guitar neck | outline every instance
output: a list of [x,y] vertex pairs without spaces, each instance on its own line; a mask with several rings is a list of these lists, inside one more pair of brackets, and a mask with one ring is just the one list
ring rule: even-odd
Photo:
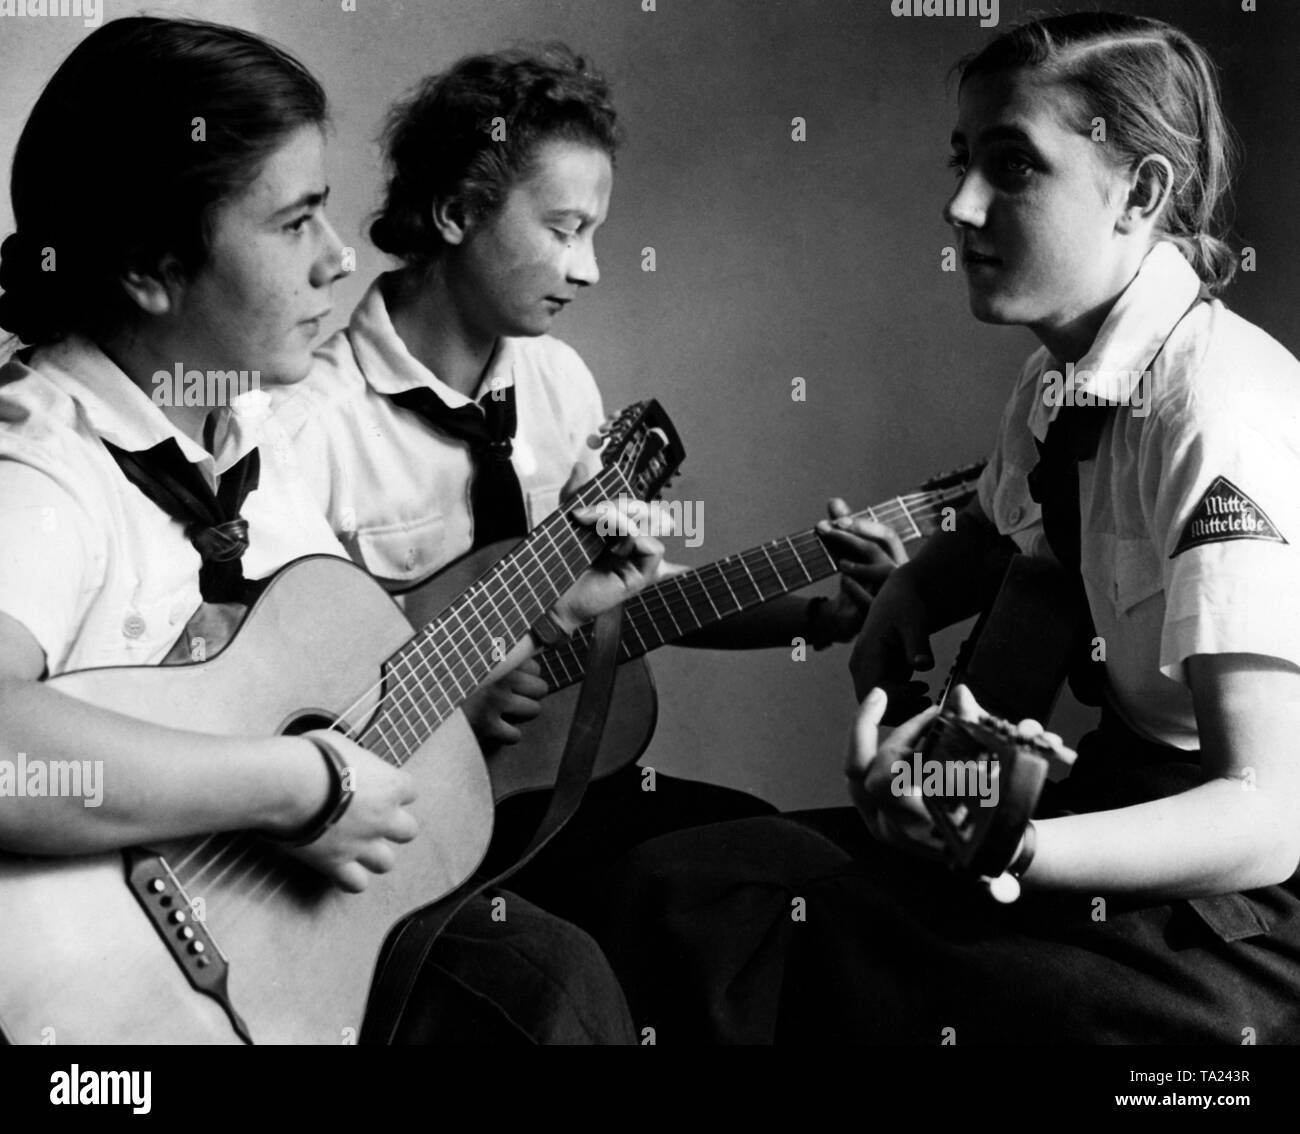
[[401,763],[424,742],[483,683],[542,616],[604,549],[605,541],[593,527],[576,523],[569,512],[609,499],[636,495],[620,467],[614,464],[584,486],[566,508],[555,511],[514,552],[499,561],[455,601],[388,659],[386,689],[379,711],[358,742]]
[[[619,652],[619,662],[631,660],[701,629],[837,573],[837,560],[817,529],[808,529],[663,580],[625,603],[624,625]],[[889,526],[904,543],[924,538],[936,529],[944,508],[971,497],[971,485],[961,484],[884,502],[854,514]],[[590,628],[583,628],[566,644],[540,655],[541,674],[553,691],[581,681],[590,644]]]

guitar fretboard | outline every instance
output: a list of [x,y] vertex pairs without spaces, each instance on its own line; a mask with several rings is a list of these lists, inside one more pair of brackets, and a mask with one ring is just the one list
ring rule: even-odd
[[516,551],[497,563],[450,606],[388,659],[386,688],[380,710],[357,743],[394,763],[402,764],[474,692],[527,633],[529,629],[604,549],[604,540],[593,527],[579,524],[568,515],[574,509],[635,492],[620,467],[614,464],[582,488],[568,506],[551,514]]
[[[837,561],[816,529],[808,529],[663,580],[625,603],[619,662],[631,660],[712,624],[837,573]],[[922,538],[934,531],[944,508],[971,498],[973,486],[967,483],[894,499],[855,514],[888,525],[904,543]],[[541,675],[553,691],[574,684],[582,678],[591,641],[589,628],[583,628],[567,643],[540,655]]]

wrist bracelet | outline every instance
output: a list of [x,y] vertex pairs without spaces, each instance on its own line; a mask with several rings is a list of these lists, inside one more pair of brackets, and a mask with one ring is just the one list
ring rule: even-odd
[[819,596],[810,600],[806,609],[806,617],[808,640],[816,652],[824,650],[836,641],[833,631],[825,627],[824,612],[831,602],[826,596]]
[[1036,829],[1032,821],[1028,821],[1015,857],[998,876],[982,878],[981,882],[992,899],[1001,904],[1010,904],[1019,899],[1022,889],[1020,880],[1029,867],[1033,860],[1036,848]]
[[340,751],[327,741],[314,736],[302,737],[311,742],[324,757],[330,775],[330,792],[322,808],[305,827],[295,834],[277,839],[281,843],[293,847],[305,846],[317,840],[337,822],[347,810],[354,796],[353,773]]
[[1022,877],[1032,863],[1036,850],[1036,829],[1032,820],[1027,823],[1018,853],[1007,867],[1006,871],[1018,880]]
[[541,649],[552,649],[569,640],[570,636],[552,612],[548,610],[534,624],[529,631]]

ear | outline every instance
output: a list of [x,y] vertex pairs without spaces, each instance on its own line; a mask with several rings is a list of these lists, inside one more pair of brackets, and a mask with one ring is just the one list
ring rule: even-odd
[[1174,173],[1171,163],[1162,155],[1152,154],[1145,157],[1134,166],[1128,180],[1128,190],[1124,208],[1116,222],[1117,231],[1130,234],[1145,225],[1154,225],[1163,213],[1173,188]]
[[173,256],[167,255],[154,267],[133,267],[126,270],[118,280],[130,299],[146,315],[160,316],[174,312],[178,305],[184,284],[184,276],[179,261]]
[[454,198],[435,201],[432,208],[432,222],[444,242],[449,245],[459,245],[463,243],[469,231],[470,223],[462,202]]

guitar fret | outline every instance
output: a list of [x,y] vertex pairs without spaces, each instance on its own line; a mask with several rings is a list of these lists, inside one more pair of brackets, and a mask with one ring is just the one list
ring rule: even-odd
[[[695,614],[691,597],[686,590],[687,584],[686,580],[690,579],[692,575],[680,575],[672,577],[675,587],[685,604],[685,609],[682,613],[690,616],[696,623],[696,630],[703,623]],[[708,589],[707,582],[701,588],[704,597],[708,602],[716,618],[722,618],[721,614],[714,603]]]
[[744,608],[736,592],[732,586],[725,569],[719,573],[722,582],[726,589],[735,608],[735,612]]
[[804,565],[791,539],[787,536],[785,540],[795,558],[797,564],[805,577],[806,581],[810,583],[814,581],[813,577]]
[[436,720],[440,723],[448,718],[457,709],[457,703],[440,686],[430,703],[436,715]]
[[[442,660],[449,676],[456,686],[458,693],[462,696],[466,696],[468,691],[462,685],[457,670],[457,662],[463,661],[463,651],[456,639],[458,633],[464,633],[465,629],[464,616],[458,606],[450,612],[459,624],[459,631],[454,627],[447,625],[446,646],[439,648],[439,655]],[[451,651],[451,658],[447,659],[444,652],[449,647]]]
[[656,592],[656,596],[659,600],[660,604],[672,623],[678,635],[680,635],[684,633],[673,614],[670,606],[663,597],[661,592]]
[[634,651],[631,643],[627,636],[621,635],[619,645],[619,664],[638,656]]
[[[394,743],[394,739],[398,739],[404,722],[410,730],[410,724],[406,720],[401,697],[393,697],[385,707],[385,711],[377,722],[377,726],[384,720],[390,721],[392,726],[392,734],[385,736],[390,755],[390,762],[400,765],[403,761]],[[401,688],[410,677],[411,669],[409,659],[403,656],[392,668],[395,680],[396,687]],[[405,664],[408,671],[405,675],[401,673],[401,667]]]
[[[527,574],[516,561],[509,565],[514,571],[519,581],[527,591],[534,607],[542,606],[542,602],[533,588]],[[513,594],[517,588],[513,587],[504,587],[507,593]],[[520,612],[525,621],[529,621],[521,608]],[[500,572],[504,576],[505,572]]]
[[760,600],[762,599],[762,592],[749,568],[744,555],[738,557],[739,562]]
[[401,737],[402,744],[401,759],[402,764],[420,746],[422,734],[417,721],[420,717],[419,706],[413,694],[419,689],[419,679],[412,670],[411,676],[416,677],[413,683],[403,686],[400,694],[394,697],[394,705],[399,712],[404,731]]
[[651,648],[647,643],[641,631],[638,627],[635,622],[629,622],[629,627],[632,633],[636,635],[639,647],[643,653],[648,652]]
[[[509,628],[509,622],[506,616],[500,609],[492,592],[491,588],[485,588],[485,597],[494,615],[498,624]],[[485,622],[484,628],[493,644],[491,653],[496,662],[500,662],[503,658],[495,658],[494,652],[497,648],[496,638],[491,634],[491,630]]]
[[411,735],[403,742],[406,753],[402,761],[418,748],[420,743],[420,734],[416,729],[405,706],[409,707],[427,728],[427,722],[415,697],[423,682],[434,675],[434,671],[428,660],[418,649],[407,652],[405,659],[407,666],[407,678],[414,679],[409,685],[404,678],[401,688],[401,695],[395,695],[394,702],[398,707]]
[[782,578],[781,574],[772,558],[768,548],[775,545],[764,545],[761,549],[778,583],[782,582]]
[[548,664],[544,667],[553,670],[549,676],[548,685],[552,688],[559,688],[560,686],[557,676],[553,671],[558,667],[562,672],[564,684],[570,683],[575,679],[570,675],[567,656],[568,651],[564,649],[557,649],[546,652],[543,656]]
[[[586,557],[582,542],[572,530],[566,526],[559,529],[566,543],[576,549],[576,554],[565,549],[555,535],[554,531],[547,529],[548,539],[566,576],[572,574],[575,565],[586,562]],[[543,561],[542,566],[543,574],[549,587],[554,590],[567,589],[552,578],[549,567]],[[572,554],[572,561],[567,557]]]
[[[469,613],[478,621],[477,631],[466,623],[466,632],[469,644],[474,649],[474,659],[467,659],[467,675],[476,687],[479,682],[473,679],[477,676],[481,678],[486,677],[495,666],[493,659],[497,644],[483,610],[473,608]],[[485,588],[484,596],[488,604],[492,605],[490,589]],[[480,672],[476,675],[471,661],[479,664]]]
[[752,576],[740,557],[734,556],[724,562],[723,569],[718,573],[720,580],[728,595],[733,614],[744,610],[752,603],[743,598],[738,588],[741,583],[746,581],[753,587]]
[[718,619],[727,617],[743,609],[728,579],[728,570],[733,564],[725,560],[716,565],[716,569],[703,571],[699,575],[699,581],[702,585],[704,594]]
[[425,738],[432,734],[433,729],[421,710],[418,703],[412,698],[408,698],[411,707],[419,721],[422,729],[418,732],[412,726],[412,733],[408,743],[408,750],[403,763],[418,751]]
[[559,652],[566,680],[571,681],[580,678],[582,674],[581,652],[587,648],[590,640],[589,633],[580,630],[575,635],[570,644],[561,647]]
[[922,534],[919,528],[916,524],[906,506],[900,497],[896,497],[895,499],[911,527],[914,534],[914,538],[921,538]]
[[[530,620],[517,599],[513,589],[502,586],[502,592],[505,597],[514,608],[514,612],[521,624],[528,625]],[[539,605],[535,595],[534,596],[534,603]],[[517,573],[521,574],[517,569]]]
[[[415,735],[413,726],[407,717],[400,699],[396,699],[387,715],[393,724],[394,738],[400,740],[402,746],[400,751],[390,740],[389,746],[394,762],[400,766],[412,750],[409,739]],[[409,735],[402,737],[402,729],[404,725]]]
[[[689,613],[695,614],[696,609],[706,603],[713,616],[708,618],[708,611],[702,619],[697,615],[695,619],[697,627],[707,622],[715,622],[727,617],[717,603],[723,600],[715,585],[714,572],[700,575],[689,583],[683,583],[679,586],[686,598]],[[685,591],[687,586],[693,586],[690,592]],[[724,588],[726,580],[722,580]],[[727,611],[728,615],[735,611]]]
[[[556,540],[554,531],[548,527],[543,529],[543,534],[550,548],[561,561],[563,561],[563,554]],[[548,587],[553,587],[554,585],[547,567],[543,552],[539,555],[537,564]]]
[[450,680],[456,687],[457,692],[459,696],[463,697],[467,695],[453,669],[448,663],[441,649],[438,648],[435,655],[441,663],[447,680]]

